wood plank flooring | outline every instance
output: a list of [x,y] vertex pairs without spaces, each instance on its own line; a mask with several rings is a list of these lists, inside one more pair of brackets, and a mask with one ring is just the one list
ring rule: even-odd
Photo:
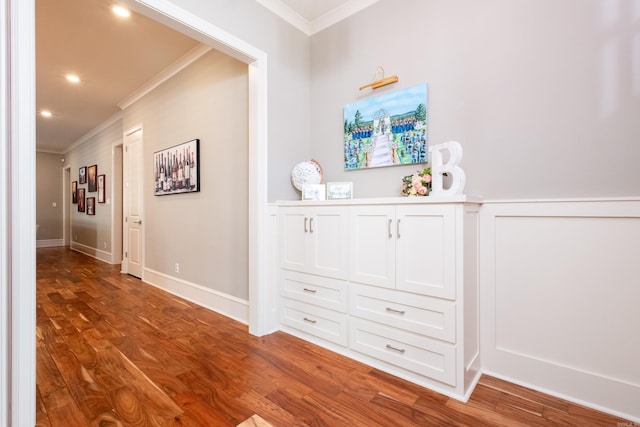
[[64,248],[39,248],[37,255],[37,426],[67,427],[84,426],[235,426],[239,425],[310,426],[545,426],[555,425],[602,426],[633,425],[623,420],[484,375],[469,402],[465,404],[420,387],[280,332],[263,337],[250,336],[245,325],[159,290],[132,277],[120,274],[118,268]]

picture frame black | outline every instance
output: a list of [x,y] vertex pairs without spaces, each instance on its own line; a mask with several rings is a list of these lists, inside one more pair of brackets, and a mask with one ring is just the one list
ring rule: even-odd
[[105,184],[106,179],[104,174],[100,174],[102,175],[98,175],[97,179],[98,203],[105,203],[106,182]]
[[77,197],[78,181],[73,181],[71,184],[71,203],[73,204],[78,204]]
[[94,197],[88,197],[86,200],[86,211],[87,215],[95,215],[95,202],[96,198]]
[[158,196],[183,193],[200,192],[200,162],[199,139],[194,139],[154,153],[154,195]]
[[97,173],[98,169],[97,165],[92,165],[87,168],[87,176],[88,192],[96,192],[97,190]]
[[77,200],[78,212],[85,212],[85,206],[86,202],[85,197],[85,188],[78,188],[77,191]]
[[78,180],[79,184],[86,184],[87,180],[87,167],[85,166],[79,168],[79,178]]

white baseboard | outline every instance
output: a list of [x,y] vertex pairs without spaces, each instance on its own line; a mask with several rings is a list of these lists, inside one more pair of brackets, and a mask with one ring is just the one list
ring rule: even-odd
[[245,324],[248,324],[248,320],[249,306],[248,301],[207,288],[203,286],[173,277],[145,267],[143,281],[168,292]]
[[631,414],[625,413],[606,407],[599,405],[589,401],[584,401],[573,396],[561,393],[555,390],[542,387],[521,380],[488,370],[483,370],[482,374],[494,377],[504,381],[534,390],[579,405],[596,410],[631,421],[635,424],[640,424],[640,418],[637,417]]
[[36,248],[55,247],[65,246],[64,245],[64,240],[62,239],[45,239],[41,240],[36,240]]
[[107,263],[112,264],[112,256],[111,252],[104,251],[76,242],[71,242],[70,249],[87,255]]

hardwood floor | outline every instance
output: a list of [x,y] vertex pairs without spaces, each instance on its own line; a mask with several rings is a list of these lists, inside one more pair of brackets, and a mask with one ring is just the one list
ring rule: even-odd
[[464,404],[280,332],[263,337],[251,336],[244,325],[150,286],[132,277],[120,274],[118,268],[64,248],[39,248],[37,254],[37,425],[59,427],[92,426],[211,426],[263,425],[265,421],[275,426],[541,426],[558,425],[593,426],[632,426],[629,422],[484,375],[469,402]]

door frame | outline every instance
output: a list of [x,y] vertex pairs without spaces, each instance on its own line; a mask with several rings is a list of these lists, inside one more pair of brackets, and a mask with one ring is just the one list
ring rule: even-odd
[[[0,137],[0,157],[7,166],[2,177],[21,176],[20,180],[11,180],[7,191],[0,189],[0,219],[3,230],[11,230],[10,235],[0,234],[0,265],[13,267],[0,276],[1,295],[11,295],[11,299],[0,299],[2,306],[11,316],[0,318],[0,332],[8,350],[0,358],[0,413],[5,414],[0,420],[0,427],[8,425],[25,426],[35,424],[35,319],[36,315],[35,292],[35,23],[35,0],[0,0],[0,30],[5,41],[0,50],[0,93],[4,101],[0,104],[0,120],[3,131]],[[274,284],[268,283],[270,276],[268,234],[268,140],[267,57],[266,53],[167,0],[129,0],[132,9],[144,15],[233,57],[248,65],[249,101],[249,185],[256,189],[249,202],[249,333],[260,336],[275,330],[277,326],[271,323],[269,302]]]
[[[144,177],[144,133],[142,124],[134,126],[123,132],[123,155],[122,200],[122,243],[124,252],[128,252],[129,246],[129,240],[127,224],[127,219],[129,215],[128,192],[127,184],[130,180],[130,176],[128,147],[131,136],[137,132],[140,132],[141,155],[139,164],[135,165],[140,171],[141,176]],[[140,215],[143,222],[141,228],[141,274],[140,279],[144,281],[145,259],[145,250],[144,197],[142,196],[140,202]],[[123,261],[121,265],[121,271],[127,275],[129,272],[128,263],[129,257],[123,255]],[[139,191],[144,196],[144,179],[141,179]]]
[[71,184],[72,180],[71,175],[71,165],[68,164],[62,167],[63,180],[62,178],[63,186],[62,196],[63,218],[63,246],[69,246],[71,242],[72,218],[71,211],[72,213],[71,205],[72,207],[71,194]]

